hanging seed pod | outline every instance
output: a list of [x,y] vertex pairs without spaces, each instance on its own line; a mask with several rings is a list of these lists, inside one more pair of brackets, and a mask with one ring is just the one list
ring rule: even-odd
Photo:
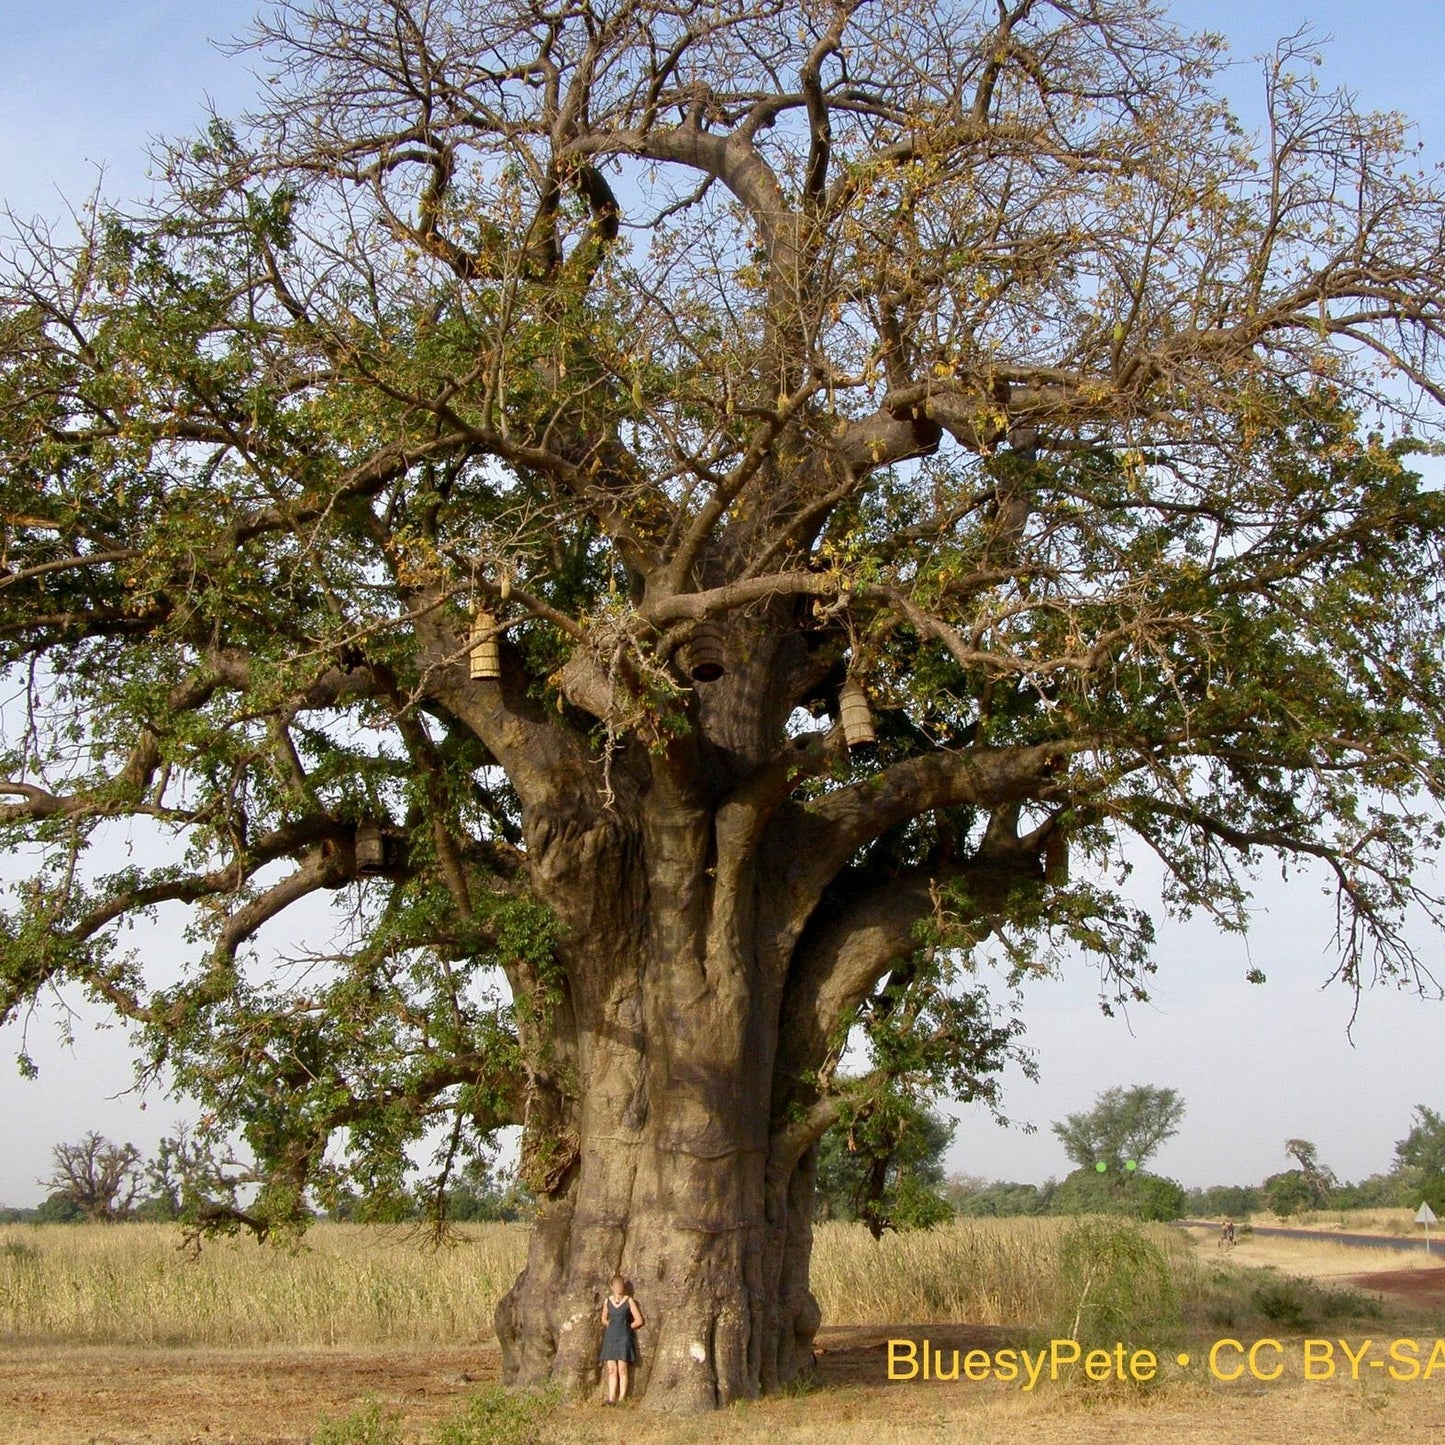
[[510,598],[512,586],[510,572],[504,569],[500,575],[498,587],[500,599],[504,602]]
[[386,841],[379,826],[374,823],[368,822],[357,825],[355,836],[355,860],[357,874],[364,876],[376,876],[386,872]]
[[695,682],[712,682],[722,677],[725,673],[721,630],[714,622],[702,621],[694,627],[684,652],[684,664],[691,679]]
[[488,612],[478,612],[471,621],[470,636],[469,676],[474,680],[490,680],[499,679],[501,675],[500,656],[497,637],[494,630],[497,620]]
[[851,677],[842,686],[839,692],[839,709],[846,742],[851,749],[870,747],[876,742],[876,735],[866,695],[861,685]]

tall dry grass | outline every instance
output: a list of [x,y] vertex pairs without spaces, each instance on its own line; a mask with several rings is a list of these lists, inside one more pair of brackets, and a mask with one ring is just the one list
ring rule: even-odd
[[[816,1227],[811,1282],[827,1324],[897,1324],[953,1322],[1034,1327],[1057,1317],[1065,1305],[1061,1254],[1063,1241],[1076,1221],[1066,1218],[1019,1218],[959,1220],[930,1230],[886,1235],[876,1243],[862,1225],[829,1223]],[[1191,1279],[1196,1268],[1192,1246],[1176,1231],[1163,1226],[1143,1226],[1146,1236],[1162,1250],[1182,1285]]]
[[[180,1248],[173,1225],[0,1226],[0,1338],[59,1342],[205,1346],[462,1345],[490,1343],[492,1308],[523,1264],[528,1230],[522,1225],[463,1225],[451,1247],[427,1249],[408,1231],[330,1223],[314,1226],[294,1253],[238,1239],[213,1241],[195,1259]],[[1034,1327],[1057,1317],[1064,1306],[1059,1250],[1072,1221],[1026,1218],[959,1221],[929,1231],[887,1235],[876,1243],[861,1224],[825,1224],[817,1229],[811,1280],[827,1323],[888,1325],[964,1322]],[[1149,1236],[1165,1252],[1182,1283],[1195,1267],[1190,1246],[1174,1230],[1148,1225]]]
[[1251,1216],[1251,1222],[1262,1225],[1355,1233],[1376,1233],[1410,1238],[1419,1236],[1423,1241],[1423,1230],[1415,1222],[1413,1209],[1400,1207],[1363,1209],[1307,1211],[1283,1218],[1264,1212]]
[[476,1343],[492,1341],[491,1310],[523,1264],[528,1230],[520,1225],[460,1226],[455,1245],[425,1249],[411,1232],[348,1224],[318,1224],[294,1251],[258,1245],[247,1238],[209,1241],[196,1258],[177,1246],[180,1236],[174,1225],[19,1225],[0,1228],[0,1337],[56,1342],[227,1346]]

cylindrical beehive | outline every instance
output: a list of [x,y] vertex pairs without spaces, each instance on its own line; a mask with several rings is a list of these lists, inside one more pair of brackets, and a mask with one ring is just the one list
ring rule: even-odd
[[357,873],[365,876],[385,873],[386,863],[385,839],[378,824],[367,822],[358,825],[355,832],[355,861]]
[[684,652],[684,662],[690,678],[695,682],[713,682],[724,675],[723,649],[721,629],[714,622],[702,621],[694,626]]
[[1045,882],[1062,887],[1069,882],[1069,861],[1067,840],[1057,827],[1046,836],[1043,862]]
[[839,692],[839,709],[846,742],[850,748],[862,748],[872,746],[876,741],[876,735],[866,695],[861,685],[851,677],[842,686]]
[[486,612],[477,612],[472,619],[470,631],[469,675],[474,680],[488,680],[497,679],[501,677],[500,655],[497,637],[494,631],[496,619]]

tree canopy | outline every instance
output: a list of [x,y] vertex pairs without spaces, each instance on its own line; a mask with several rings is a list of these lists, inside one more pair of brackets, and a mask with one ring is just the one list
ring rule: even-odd
[[1415,1106],[1415,1119],[1407,1135],[1395,1145],[1396,1168],[1400,1170],[1415,1169],[1427,1176],[1445,1174],[1445,1117],[1423,1104]]
[[953,1133],[952,1123],[897,1088],[882,1088],[875,1096],[850,1104],[843,1116],[820,1140],[816,1174],[816,1209],[819,1219],[856,1220],[866,1224],[876,1241],[887,1230],[928,1228],[951,1217],[954,1210],[941,1187],[945,1182],[944,1157]]
[[1089,1111],[1070,1115],[1052,1126],[1071,1161],[1080,1169],[1099,1170],[1117,1178],[1141,1168],[1169,1138],[1175,1135],[1187,1107],[1175,1089],[1139,1085],[1130,1088],[1116,1087],[1102,1091]]
[[[1415,880],[1442,831],[1441,499],[1405,463],[1440,419],[1445,190],[1417,166],[1405,125],[1313,85],[1308,50],[1286,42],[1264,68],[1265,129],[1248,135],[1212,89],[1219,43],[1180,34],[1140,0],[740,4],[707,11],[650,0],[282,1],[255,32],[268,89],[262,112],[168,151],[165,194],[151,209],[94,206],[75,245],[20,226],[0,278],[0,657],[9,687],[0,828],[33,868],[0,925],[0,1019],[54,985],[84,988],[139,1028],[147,1066],[202,1102],[206,1130],[243,1129],[263,1183],[251,1220],[301,1221],[305,1195],[395,1197],[417,1141],[441,1129],[434,1198],[479,1137],[523,1121],[522,1178],[539,1203],[532,1260],[497,1315],[509,1379],[586,1378],[596,1348],[560,1326],[616,1268],[654,1283],[650,1398],[702,1407],[778,1385],[806,1370],[817,1312],[806,1283],[815,1143],[858,1093],[891,1078],[988,1101],[1017,1034],[976,961],[990,938],[1018,973],[1083,950],[1102,963],[1105,1000],[1146,996],[1154,903],[1128,895],[1128,840],[1162,860],[1165,906],[1243,929],[1256,868],[1323,870],[1334,895],[1343,980],[1420,974],[1400,925],[1407,907],[1439,908]],[[153,915],[169,946],[131,948],[128,923]],[[852,1034],[869,1070],[849,1084],[836,1071]]]
[[1445,1117],[1423,1104],[1416,1106],[1414,1122],[1406,1136],[1395,1144],[1395,1173],[1401,1184],[1401,1202],[1416,1205],[1427,1201],[1437,1214],[1445,1214]]
[[60,1143],[52,1149],[53,1171],[48,1178],[39,1182],[50,1191],[50,1199],[64,1200],[82,1217],[91,1221],[113,1222],[128,1215],[135,1203],[141,1183],[140,1152],[133,1144],[116,1145],[93,1130],[76,1143]]

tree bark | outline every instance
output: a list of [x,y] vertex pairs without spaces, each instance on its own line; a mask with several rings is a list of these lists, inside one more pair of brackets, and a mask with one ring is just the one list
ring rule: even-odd
[[496,1313],[507,1382],[531,1383],[550,1378],[582,1390],[596,1380],[601,1299],[614,1272],[628,1277],[648,1319],[636,1381],[639,1392],[664,1409],[711,1409],[796,1377],[808,1350],[795,1341],[800,1322],[808,1339],[818,1319],[806,1291],[807,1231],[797,1229],[796,1206],[812,1189],[789,1188],[781,1218],[769,1219],[765,1187],[772,1052],[777,1032],[728,1025],[732,1002],[704,984],[685,995],[668,988],[650,959],[618,975],[596,1025],[579,1028],[578,1066],[587,1084],[580,1098],[568,1101],[577,1143],[549,1161],[554,1181],[544,1192],[526,1269]]
[[[628,1278],[647,1319],[634,1385],[652,1409],[707,1410],[788,1386],[810,1371],[820,1312],[809,1287],[816,1141],[832,1120],[820,1073],[867,992],[895,961],[913,951],[911,924],[931,908],[926,870],[914,869],[884,885],[839,876],[861,845],[923,809],[964,799],[993,806],[1040,784],[1054,766],[1051,750],[1036,747],[912,759],[806,804],[792,796],[799,772],[825,764],[831,743],[788,739],[785,726],[801,667],[796,635],[757,626],[733,632],[727,679],[699,697],[694,729],[682,742],[618,747],[600,787],[594,760],[569,770],[550,754],[543,787],[519,778],[532,890],[551,904],[559,928],[554,981],[532,993],[518,1020],[530,1076],[521,1170],[540,1203],[527,1266],[495,1312],[508,1384],[556,1381],[579,1393],[597,1384],[602,1300],[614,1273]],[[984,873],[1037,864],[1022,853],[990,858]]]
[[698,805],[655,783],[627,822],[622,804],[585,829],[534,819],[528,842],[535,869],[562,919],[561,977],[546,1028],[546,1056],[535,1071],[522,1166],[541,1203],[526,1268],[495,1314],[508,1384],[556,1380],[579,1392],[597,1381],[601,1300],[614,1273],[626,1276],[647,1317],[634,1384],[653,1408],[689,1411],[715,1408],[791,1383],[809,1368],[819,1310],[808,1289],[812,1196],[812,1150],[769,1172],[780,1136],[772,1121],[782,984],[790,951],[784,871],[760,867],[752,835],[733,810]]

